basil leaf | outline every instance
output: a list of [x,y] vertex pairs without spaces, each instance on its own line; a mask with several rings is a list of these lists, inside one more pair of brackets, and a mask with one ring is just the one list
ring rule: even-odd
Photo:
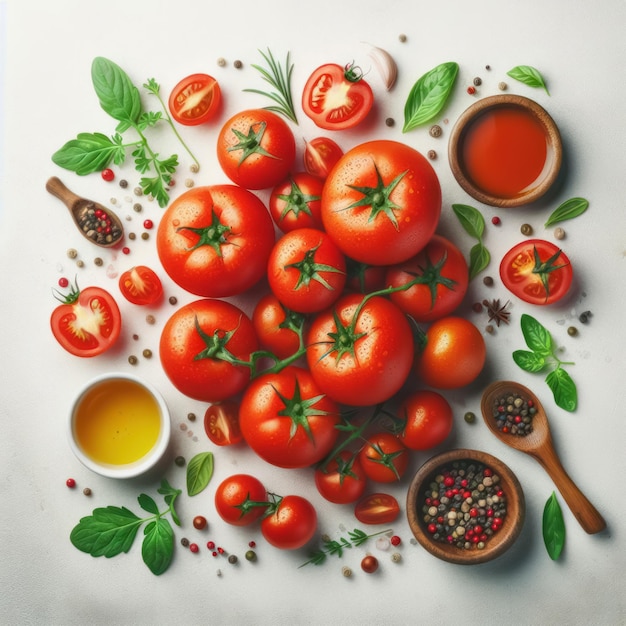
[[119,165],[124,159],[124,148],[114,142],[102,133],[79,133],[77,138],[69,141],[52,155],[52,161],[57,165],[80,175],[85,175],[103,170],[114,160]]
[[453,204],[452,209],[463,227],[469,235],[477,239],[481,239],[484,233],[485,223],[482,214],[475,208],[469,205],[457,204]]
[[70,533],[70,541],[76,548],[95,557],[104,556],[108,558],[115,556],[123,552],[128,552],[143,521],[128,509],[124,507],[109,506],[105,508],[98,508],[93,511],[91,516],[83,517]]
[[449,97],[457,76],[459,67],[456,62],[447,62],[439,65],[429,71],[419,78],[410,91],[404,110],[404,124],[402,132],[406,132],[433,119],[443,108]]
[[144,530],[144,538],[142,544],[142,557],[144,562],[154,575],[159,575],[165,572],[168,568],[172,560],[174,548],[174,534],[170,523],[164,518],[158,517],[157,519],[147,524]]
[[527,345],[532,351],[538,354],[546,356],[552,353],[553,344],[551,335],[549,331],[533,317],[527,314],[522,314],[521,319],[521,327],[524,338]]
[[540,72],[532,66],[526,65],[520,65],[511,69],[507,74],[510,77],[532,87],[543,88],[549,96],[550,95],[544,80]]
[[170,486],[166,479],[162,479],[161,485],[157,492],[164,496],[165,503],[168,505],[172,518],[172,519],[177,526],[182,526],[178,515],[175,509],[175,502],[179,495],[182,493],[180,489],[176,489]]
[[139,92],[128,76],[117,64],[103,57],[96,57],[92,63],[91,73],[93,85],[103,110],[119,122],[116,128],[117,132],[122,132],[135,125],[142,111],[140,96]]
[[575,411],[577,407],[577,389],[575,383],[566,370],[559,367],[548,374],[546,378],[546,382],[552,391],[555,402],[559,407],[569,412]]
[[469,258],[469,276],[470,280],[487,267],[490,261],[490,254],[486,247],[480,242],[471,247]]
[[158,506],[157,505],[153,498],[145,494],[141,494],[138,498],[138,502],[142,509],[146,511],[155,515],[159,514]]
[[542,530],[544,542],[548,553],[551,559],[556,560],[560,555],[565,543],[566,531],[561,508],[556,496],[555,492],[552,492],[544,507],[542,525]]
[[525,371],[536,373],[544,369],[546,364],[544,356],[533,352],[522,350],[517,350],[512,353],[513,360],[519,367]]
[[589,203],[586,199],[578,197],[574,197],[563,202],[549,217],[545,223],[545,227],[579,216],[587,210]]
[[214,457],[212,452],[204,452],[196,455],[191,459],[188,465],[186,478],[188,495],[193,496],[201,492],[208,484],[213,475],[214,465]]

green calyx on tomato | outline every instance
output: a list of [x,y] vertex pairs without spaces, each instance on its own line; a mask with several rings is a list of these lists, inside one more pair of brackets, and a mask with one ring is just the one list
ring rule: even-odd
[[335,289],[319,272],[328,272],[341,274],[342,271],[330,265],[315,262],[315,255],[322,243],[307,251],[304,257],[301,261],[286,265],[284,269],[293,268],[299,271],[299,276],[294,288],[295,291],[303,287],[308,287],[313,280],[318,282],[330,291]]
[[533,247],[534,265],[532,272],[540,277],[543,286],[545,290],[546,300],[550,297],[550,290],[549,283],[550,273],[561,269],[567,266],[569,263],[565,263],[558,265],[554,265],[563,252],[559,248],[554,254],[544,261],[541,260],[536,245]]
[[205,343],[206,348],[195,355],[194,360],[209,359],[222,360],[234,365],[247,365],[247,362],[243,362],[236,358],[231,352],[226,349],[228,343],[237,330],[237,328],[230,331],[225,331],[216,329],[211,336],[203,330],[196,315],[194,322],[197,333]]
[[402,449],[386,452],[378,442],[372,442],[370,445],[375,454],[374,456],[366,455],[369,460],[373,463],[376,463],[389,470],[396,476],[397,480],[400,480],[401,476],[394,462],[399,457],[406,454],[406,450]]
[[212,211],[211,226],[196,228],[197,227],[183,226],[177,228],[177,232],[184,231],[189,231],[198,235],[200,239],[188,250],[192,251],[206,245],[211,246],[219,257],[222,257],[221,246],[229,243],[226,236],[232,229],[228,226],[222,224],[217,214]]
[[[253,154],[259,154],[274,159],[279,158],[270,153],[261,146],[261,144],[267,125],[266,121],[262,121],[257,124],[251,124],[246,135],[234,127],[231,129],[233,133],[239,141],[234,145],[227,148],[228,152],[243,151],[239,161],[239,166]],[[255,131],[255,125],[259,129]]]
[[309,202],[316,202],[321,200],[321,195],[309,194],[304,193],[295,180],[291,179],[289,193],[276,195],[278,199],[282,200],[285,204],[280,216],[281,221],[285,219],[291,211],[294,215],[295,220],[302,214],[314,217],[309,206]]
[[437,295],[437,289],[440,284],[448,289],[453,290],[457,284],[456,280],[442,276],[442,270],[447,260],[447,254],[445,251],[443,256],[437,263],[433,264],[427,254],[426,265],[419,267],[422,275],[412,272],[407,272],[415,278],[414,284],[423,284],[427,286],[430,292],[431,300],[431,309],[435,306]]
[[356,83],[363,79],[364,75],[362,69],[358,66],[354,65],[354,62],[345,65],[344,70],[344,76],[346,80],[352,83]]

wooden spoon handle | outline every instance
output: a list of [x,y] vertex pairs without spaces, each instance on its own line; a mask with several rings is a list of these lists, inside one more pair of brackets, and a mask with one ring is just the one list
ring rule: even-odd
[[77,201],[81,200],[80,196],[75,194],[65,186],[63,182],[58,177],[51,177],[46,184],[46,190],[53,195],[65,203],[67,207],[71,210],[73,206]]
[[567,473],[555,452],[552,450],[549,452],[536,457],[540,463],[548,473],[554,482],[574,515],[584,530],[590,534],[595,534],[605,529],[606,523],[604,519],[592,504],[580,490]]

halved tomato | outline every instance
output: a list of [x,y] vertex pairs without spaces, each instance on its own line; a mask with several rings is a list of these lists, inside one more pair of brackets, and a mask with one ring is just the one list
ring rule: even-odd
[[140,265],[132,268],[122,273],[119,280],[119,287],[122,294],[129,302],[139,305],[148,305],[156,303],[161,297],[163,292],[162,284],[157,274],[151,268]]
[[303,158],[305,170],[310,174],[318,177],[322,179],[326,178],[334,166],[343,155],[343,151],[339,145],[331,139],[326,137],[317,137],[309,141],[305,141],[305,148]]
[[393,522],[398,516],[400,512],[400,507],[398,502],[395,497],[389,494],[381,493],[373,493],[365,496],[358,501],[355,507],[355,516],[362,524],[387,524]]
[[222,402],[211,404],[205,412],[204,421],[204,425],[205,431],[208,437],[215,445],[222,446],[232,445],[241,442],[243,439],[239,425],[239,404],[233,401],[227,400]]
[[171,115],[180,124],[191,126],[203,124],[213,118],[219,110],[221,102],[221,91],[217,80],[208,74],[197,73],[188,76],[180,81],[173,89],[170,95],[168,104]]

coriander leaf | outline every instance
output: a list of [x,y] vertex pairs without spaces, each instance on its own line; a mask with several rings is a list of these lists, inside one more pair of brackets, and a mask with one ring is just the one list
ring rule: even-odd
[[453,204],[452,209],[463,227],[470,236],[480,240],[483,236],[485,225],[484,219],[481,213],[475,208],[471,206],[462,204]]
[[542,523],[542,532],[545,546],[551,559],[555,560],[559,558],[565,543],[566,530],[561,508],[556,496],[555,492],[552,492],[544,507]]
[[128,552],[143,521],[128,509],[124,507],[107,506],[109,507],[95,509],[90,516],[82,518],[78,524],[71,530],[70,540],[76,548],[95,557],[104,556],[108,558],[115,556],[123,552]]
[[57,165],[80,175],[85,175],[103,170],[114,160],[117,165],[124,161],[124,149],[120,144],[113,141],[102,133],[79,133],[76,139],[70,140],[52,155],[52,161]]
[[480,241],[471,248],[469,258],[469,276],[470,280],[486,268],[489,264],[491,258],[489,252],[482,242]]
[[149,496],[145,494],[141,494],[138,498],[138,502],[142,509],[154,515],[158,515],[159,513],[158,507],[154,499]]
[[574,382],[565,369],[558,367],[546,376],[546,382],[553,393],[555,403],[561,408],[569,412],[575,411],[577,407],[577,390]]
[[142,557],[144,562],[154,575],[159,575],[167,570],[172,560],[174,548],[174,534],[170,523],[164,518],[159,517],[147,524],[144,530],[144,538],[142,544]]
[[510,77],[532,87],[543,88],[549,96],[550,95],[544,80],[539,71],[533,67],[528,65],[520,65],[511,69],[507,74]]
[[522,369],[526,371],[535,373],[540,371],[545,368],[546,362],[544,356],[541,355],[534,352],[522,350],[515,350],[512,355],[514,362]]
[[545,223],[545,227],[548,227],[557,223],[579,216],[587,210],[589,203],[585,198],[575,197],[564,201],[561,205],[556,208]]
[[137,122],[137,126],[142,131],[151,126],[155,126],[158,121],[162,118],[162,112],[143,112]]
[[212,477],[214,468],[214,457],[212,452],[203,452],[195,455],[190,461],[187,467],[187,474],[186,478],[188,495],[193,496],[203,491],[210,481]]
[[169,195],[160,176],[153,177],[142,177],[140,180],[140,185],[145,195],[150,195],[156,199],[161,208],[167,206],[169,199]]
[[553,344],[550,332],[540,323],[534,318],[527,314],[522,314],[521,319],[521,328],[527,346],[534,352],[540,355],[546,356],[551,354],[553,349]]

